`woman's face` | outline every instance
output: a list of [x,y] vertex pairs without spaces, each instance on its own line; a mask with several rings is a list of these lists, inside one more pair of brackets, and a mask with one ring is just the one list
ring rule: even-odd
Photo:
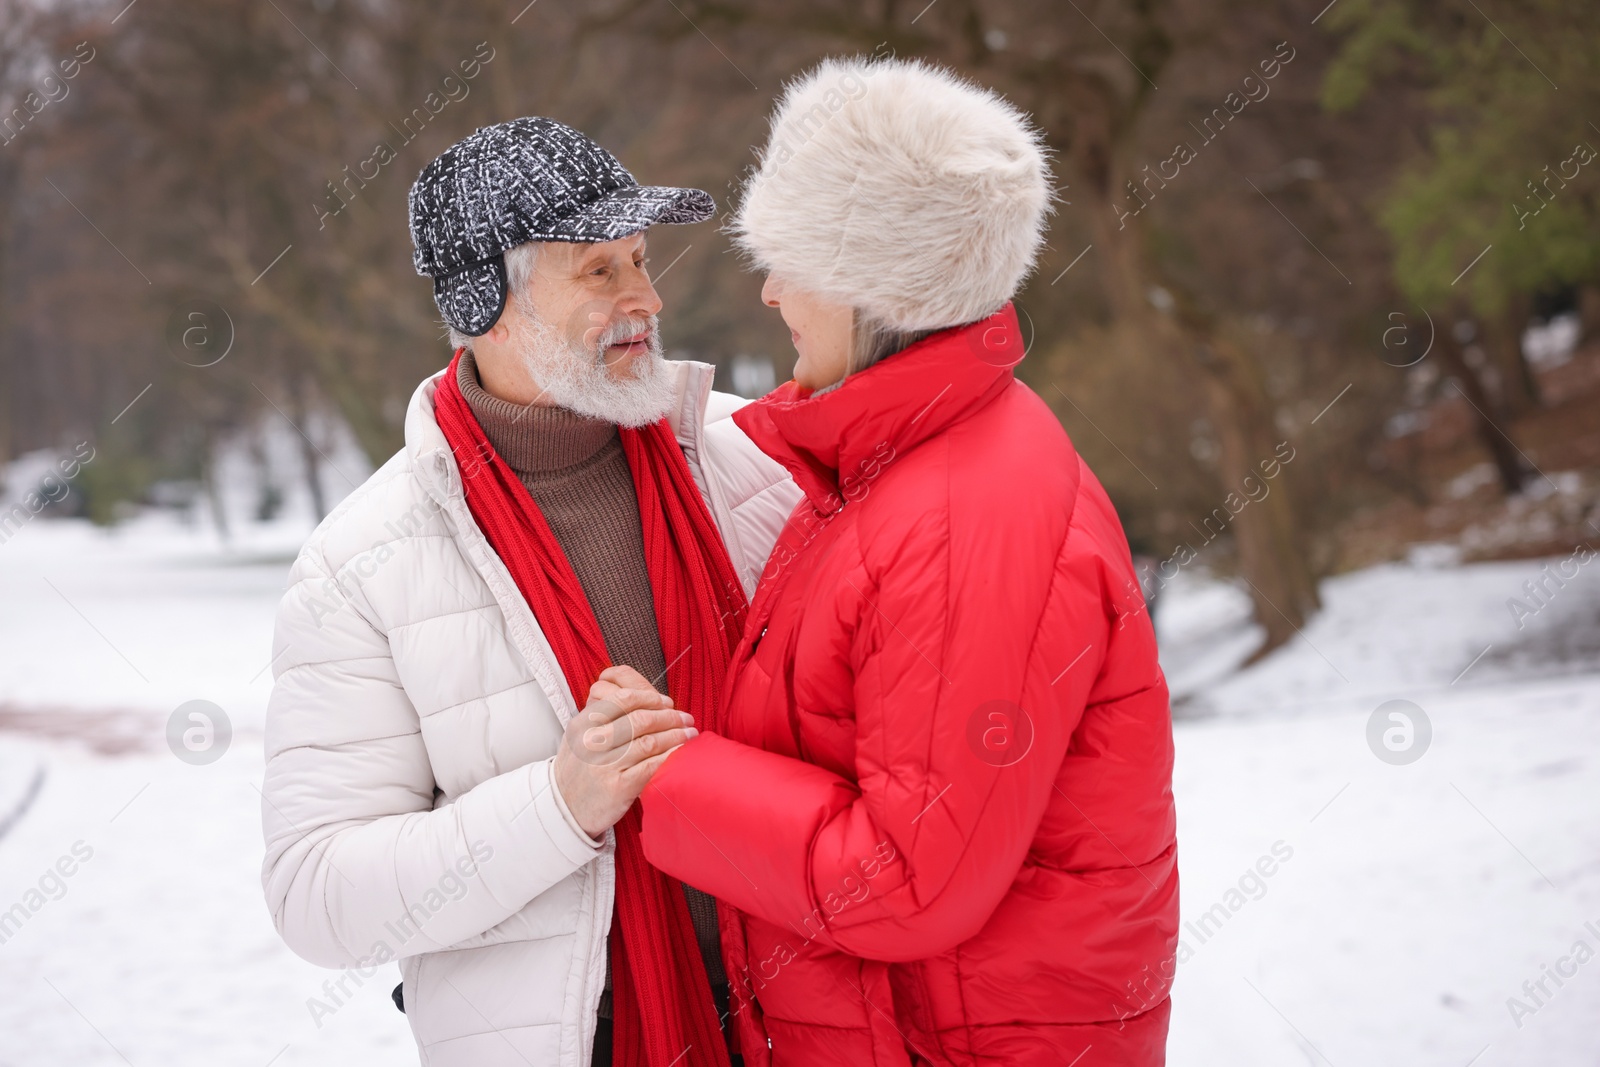
[[769,273],[762,291],[763,302],[778,309],[791,332],[791,337],[799,358],[794,370],[794,379],[800,385],[813,391],[841,381],[847,373],[853,326],[853,312],[849,306],[833,303],[815,295],[786,285],[778,276]]

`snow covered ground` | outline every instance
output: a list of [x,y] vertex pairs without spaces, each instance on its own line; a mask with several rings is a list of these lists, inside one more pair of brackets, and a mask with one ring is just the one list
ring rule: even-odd
[[[1540,573],[1541,562],[1454,566],[1443,551],[1418,551],[1411,563],[1379,567],[1326,582],[1326,609],[1294,643],[1243,672],[1237,669],[1256,641],[1243,596],[1230,585],[1184,574],[1157,612],[1179,711],[1177,771],[1185,946],[1174,992],[1170,1061],[1173,1065],[1394,1064],[1406,1067],[1594,1064],[1600,1041],[1600,853],[1600,563],[1588,563],[1520,628],[1505,603]],[[111,534],[41,516],[0,547],[0,913],[13,916],[0,945],[0,1065],[334,1065],[415,1063],[409,1032],[387,995],[397,977],[382,971],[318,1021],[307,1008],[333,974],[297,960],[276,939],[259,892],[259,777],[272,612],[303,523],[243,528],[225,549],[210,530],[147,514]],[[206,766],[176,760],[164,741],[169,714],[197,698],[220,706],[234,729],[226,754]],[[1413,763],[1385,763],[1368,744],[1370,718],[1390,699],[1409,700],[1431,724],[1431,742]]]

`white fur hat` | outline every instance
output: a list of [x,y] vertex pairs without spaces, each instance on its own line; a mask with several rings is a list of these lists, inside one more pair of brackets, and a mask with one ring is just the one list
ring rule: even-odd
[[895,329],[911,331],[949,327],[984,318],[1012,297],[1033,266],[1054,195],[1041,137],[1024,115],[998,95],[941,68],[914,60],[829,59],[788,86],[775,110],[769,138],[729,229],[757,266],[798,287],[853,307]]

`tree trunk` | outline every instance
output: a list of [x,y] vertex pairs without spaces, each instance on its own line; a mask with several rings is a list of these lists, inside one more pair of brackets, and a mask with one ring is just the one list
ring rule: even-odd
[[1522,350],[1521,336],[1531,316],[1531,298],[1517,294],[1508,300],[1506,308],[1497,316],[1483,323],[1483,345],[1499,374],[1502,413],[1511,418],[1519,418],[1543,407],[1537,380]]
[[293,372],[291,384],[296,421],[301,431],[297,435],[306,480],[316,521],[320,522],[328,513],[325,497],[321,483],[321,458],[317,448],[310,439],[309,404],[306,397],[307,387],[306,375],[298,370]]
[[[1214,316],[1200,308],[1195,298],[1165,278],[1159,284],[1174,300],[1173,314],[1158,313],[1147,295],[1156,283],[1157,274],[1147,261],[1135,225],[1122,226],[1107,194],[1103,211],[1090,210],[1096,249],[1103,252],[1101,275],[1116,318],[1134,327],[1151,343],[1179,358],[1195,358],[1204,375],[1207,413],[1222,442],[1218,471],[1221,494],[1242,493],[1246,476],[1264,481],[1256,465],[1273,459],[1278,437],[1259,366],[1249,352],[1226,336]],[[1250,586],[1255,618],[1268,637],[1255,654],[1256,659],[1290,640],[1320,606],[1316,579],[1291,497],[1280,489],[1244,506],[1232,520],[1241,573]]]
[[1509,437],[1495,422],[1490,414],[1492,403],[1479,377],[1466,362],[1461,346],[1450,329],[1441,329],[1438,335],[1438,345],[1445,368],[1456,384],[1459,394],[1465,398],[1473,409],[1473,422],[1478,439],[1489,453],[1505,493],[1510,496],[1520,491],[1529,473],[1525,462]]
[[1276,432],[1268,412],[1270,406],[1255,359],[1245,348],[1229,339],[1216,336],[1197,347],[1199,363],[1205,375],[1209,414],[1222,445],[1219,466],[1225,494],[1244,501],[1232,524],[1242,574],[1250,586],[1255,618],[1266,632],[1266,640],[1252,657],[1252,662],[1290,640],[1321,604],[1291,495],[1285,481],[1258,500],[1251,500],[1243,484],[1247,477],[1264,486],[1269,484],[1259,465],[1282,463],[1279,445],[1289,445]]
[[14,154],[0,161],[0,476],[13,457],[16,446],[15,409],[17,402],[17,380],[14,351],[11,342],[9,307],[10,288],[7,284],[6,268],[9,262],[12,211],[17,195],[17,178],[20,168]]
[[1577,300],[1581,326],[1581,330],[1579,342],[1580,346],[1595,342],[1600,342],[1600,285],[1592,284],[1579,285]]
[[212,516],[220,537],[224,544],[230,543],[231,534],[220,484],[217,475],[217,463],[219,443],[213,427],[207,425],[202,441],[201,473],[202,485]]

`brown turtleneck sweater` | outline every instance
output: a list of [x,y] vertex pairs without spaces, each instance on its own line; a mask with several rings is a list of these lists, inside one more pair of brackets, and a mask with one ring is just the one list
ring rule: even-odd
[[[613,663],[632,666],[658,687],[664,687],[666,668],[655,617],[652,588],[645,562],[640,515],[631,473],[616,425],[553,406],[521,406],[491,395],[482,388],[471,352],[462,352],[456,382],[493,448],[509,464],[538,506],[576,574],[598,622]],[[725,1011],[727,981],[721,959],[714,898],[686,885],[684,889],[701,953],[720,1011]],[[608,957],[606,983],[599,1013],[605,1019],[611,1017],[611,977]]]

